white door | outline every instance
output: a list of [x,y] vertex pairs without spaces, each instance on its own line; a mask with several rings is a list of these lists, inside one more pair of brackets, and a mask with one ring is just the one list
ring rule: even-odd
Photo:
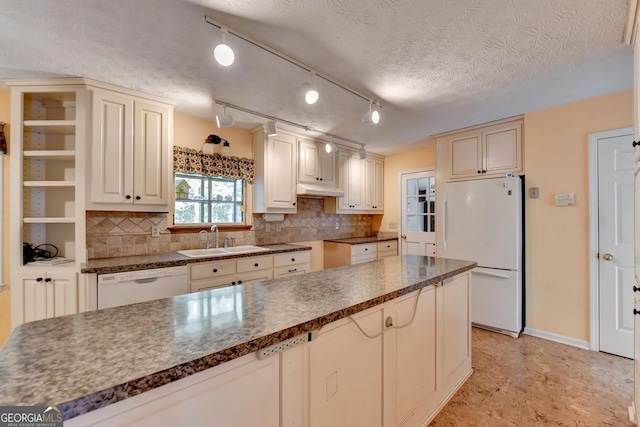
[[600,351],[633,358],[634,304],[633,287],[635,283],[633,254],[634,250],[634,158],[632,146],[633,135],[630,133],[599,137],[597,141],[598,159],[598,224],[599,316],[599,332]]
[[435,170],[417,172],[401,173],[401,238],[400,255],[410,254],[435,256],[436,199],[435,188]]

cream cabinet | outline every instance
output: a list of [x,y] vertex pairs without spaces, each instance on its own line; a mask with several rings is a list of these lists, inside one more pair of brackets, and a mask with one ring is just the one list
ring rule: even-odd
[[253,213],[295,213],[297,209],[296,183],[297,177],[297,141],[296,136],[281,132],[276,136],[268,137],[263,125],[252,130],[253,140],[253,150],[256,176],[253,186]]
[[523,167],[522,120],[514,121],[454,134],[447,137],[447,144],[449,148],[449,180],[502,176],[508,173],[522,173]]
[[363,167],[363,208],[366,213],[380,213],[384,210],[383,206],[384,196],[383,188],[384,184],[384,164],[382,159],[374,158],[370,155],[364,162]]
[[172,159],[170,155],[173,106],[155,101],[107,90],[95,89],[92,92],[92,109],[93,115],[91,157],[91,183],[88,199],[94,208],[102,207],[118,210],[169,210],[169,184],[172,180]]
[[385,257],[394,256],[398,255],[398,240],[391,240],[389,241],[383,241],[377,243],[376,252],[376,259],[380,259]]
[[325,149],[325,144],[302,138],[298,138],[298,183],[309,183],[316,184],[327,187],[336,187],[336,176],[335,151],[327,153]]
[[78,313],[79,307],[78,287],[76,278],[78,274],[72,269],[64,269],[60,268],[42,269],[35,268],[28,271],[17,273],[18,282],[12,288],[12,294],[15,293],[17,298],[23,301],[23,310],[12,310],[12,323],[17,325],[22,323]]
[[189,264],[189,288],[192,293],[222,287],[253,283],[296,274],[302,274],[310,271],[310,251],[297,251],[268,255],[247,257]]
[[397,255],[397,240],[389,240],[389,241],[355,244],[325,241],[324,244],[324,267],[325,269],[368,262],[388,256],[393,256]]

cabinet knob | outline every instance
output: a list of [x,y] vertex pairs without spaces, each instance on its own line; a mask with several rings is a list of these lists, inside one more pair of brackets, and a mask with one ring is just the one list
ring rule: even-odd
[[487,171],[485,170],[483,170],[482,173],[487,173]]
[[237,282],[233,281],[231,283],[232,287],[234,285],[236,285],[236,283]]
[[635,309],[633,309],[633,314],[636,315],[640,314],[640,311]]
[[41,277],[39,277],[37,278],[36,279],[37,282],[42,282],[43,280],[43,278]]
[[297,205],[295,204],[297,203],[293,202],[293,206]]
[[365,251],[368,251],[368,248],[365,248]]
[[478,169],[477,173],[480,174],[483,172],[479,170]]
[[136,196],[135,198],[136,200],[140,200],[142,198],[140,196]]
[[635,140],[632,144],[632,147],[640,146],[640,141],[636,142]]
[[217,267],[216,269],[215,267],[212,271],[215,273],[219,272],[218,271]]
[[393,320],[391,316],[388,316],[385,321],[385,327],[388,328],[393,327]]
[[291,261],[294,262],[295,262],[295,258],[291,258]]
[[126,195],[125,197],[128,201],[129,199],[130,201],[131,197],[130,195]]
[[322,179],[324,178],[320,178],[320,181],[324,180]]
[[316,176],[316,180],[319,180],[321,178],[317,177]]
[[240,280],[236,283],[238,284],[242,284],[242,281]]
[[254,267],[258,267],[259,265],[259,263],[255,263],[254,266]]
[[46,278],[44,281],[47,283],[52,281],[52,279],[50,278]]
[[640,287],[633,286],[633,291],[636,292],[640,291]]

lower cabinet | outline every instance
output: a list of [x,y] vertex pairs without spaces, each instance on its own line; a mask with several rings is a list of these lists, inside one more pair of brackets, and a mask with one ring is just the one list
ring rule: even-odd
[[[20,281],[16,289],[12,291],[13,297],[16,301],[20,300],[19,304],[12,304],[12,324],[16,325],[27,322],[78,313],[79,312],[78,297],[77,275],[75,271],[69,271],[53,269],[49,270],[35,270],[31,272],[19,273],[18,276]],[[22,307],[22,312],[16,308]]]

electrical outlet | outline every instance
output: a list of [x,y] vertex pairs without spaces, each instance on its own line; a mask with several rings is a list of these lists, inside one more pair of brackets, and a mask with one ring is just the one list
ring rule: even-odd
[[155,225],[154,224],[151,228],[151,236],[154,237],[159,237],[160,235],[160,230],[159,226]]
[[335,229],[338,230],[339,228],[339,222],[336,222],[335,225]]

